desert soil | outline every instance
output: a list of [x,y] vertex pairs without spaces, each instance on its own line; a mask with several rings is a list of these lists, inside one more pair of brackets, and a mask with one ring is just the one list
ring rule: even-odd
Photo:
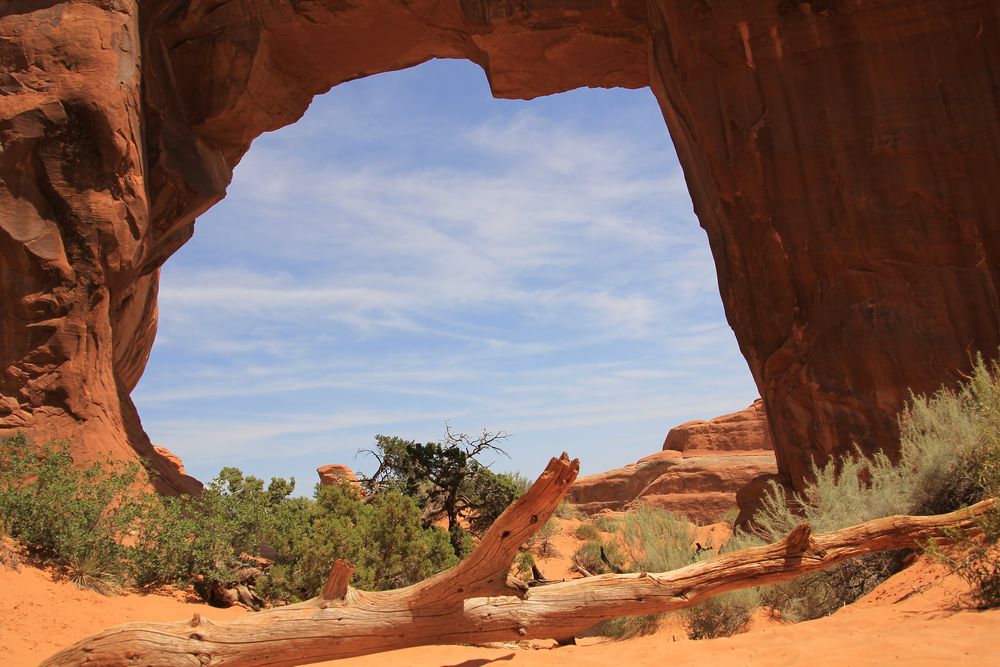
[[[858,602],[820,620],[788,625],[757,619],[750,631],[730,638],[698,641],[688,640],[677,622],[668,622],[654,635],[616,642],[588,639],[582,645],[557,648],[446,646],[422,647],[322,664],[355,667],[382,667],[386,665],[476,667],[492,664],[564,665],[709,665],[721,667],[896,665],[911,667],[949,665],[1000,666],[1000,609],[977,611],[970,609],[968,586],[936,564],[920,559]],[[24,565],[17,571],[0,566],[0,664],[9,667],[30,666],[79,639],[113,625],[133,621],[179,621],[199,613],[217,622],[250,613],[240,608],[216,609],[190,600],[182,592],[166,590],[158,594],[102,596],[56,579],[48,572]],[[553,561],[541,563],[547,576],[554,578],[569,575]],[[573,542],[560,536],[558,547],[573,548]]]

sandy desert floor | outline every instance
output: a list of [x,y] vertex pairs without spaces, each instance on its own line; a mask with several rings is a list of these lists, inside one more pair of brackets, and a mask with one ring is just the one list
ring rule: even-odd
[[[881,585],[867,597],[825,619],[791,625],[758,622],[749,632],[730,638],[699,641],[687,640],[676,624],[666,623],[658,634],[619,642],[588,640],[584,645],[545,649],[516,647],[434,646],[416,648],[322,664],[358,667],[392,665],[474,667],[492,664],[543,665],[683,665],[743,666],[856,665],[967,665],[1000,666],[1000,610],[980,611],[969,610],[968,587],[937,565],[918,559],[912,566]],[[53,652],[108,626],[131,621],[169,621],[189,619],[196,611],[217,622],[251,613],[239,608],[224,610],[185,600],[183,593],[105,596],[77,589],[72,583],[54,580],[50,573],[23,565],[19,572],[0,567],[0,664],[9,667],[33,666]]]

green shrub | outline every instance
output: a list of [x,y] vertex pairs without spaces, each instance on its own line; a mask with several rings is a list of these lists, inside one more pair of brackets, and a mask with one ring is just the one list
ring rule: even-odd
[[624,571],[626,560],[616,540],[604,540],[599,537],[588,541],[579,547],[574,555],[575,562],[592,574],[603,574],[613,571],[604,561],[601,556],[602,548],[607,559],[613,567]]
[[145,505],[134,492],[139,467],[104,462],[76,469],[66,443],[50,443],[38,448],[22,434],[0,441],[0,513],[11,536],[17,538],[36,558],[68,570],[77,582],[89,581],[90,574],[101,581],[121,580],[126,574],[129,550],[123,543],[127,535],[133,533]]
[[[162,497],[138,492],[138,466],[98,464],[76,468],[65,443],[37,447],[22,435],[0,441],[0,515],[4,528],[39,558],[58,567],[80,586],[106,592],[124,581],[137,585],[190,584],[206,601],[214,602],[227,587],[255,578],[261,592],[276,600],[294,600],[314,596],[322,586],[334,560],[344,557],[355,566],[354,585],[370,589],[387,589],[416,582],[456,562],[447,531],[424,527],[415,499],[396,491],[385,491],[364,502],[350,486],[320,487],[315,499],[289,497],[295,481],[274,478],[267,484],[234,468],[224,468],[199,496]],[[272,545],[278,556],[269,569],[256,555],[263,544]]]
[[598,538],[600,535],[600,531],[591,523],[586,522],[582,523],[576,528],[574,533],[576,538],[581,540],[586,541]]
[[324,584],[332,563],[338,559],[348,560],[355,568],[352,584],[371,591],[396,588],[417,582],[457,562],[447,532],[435,527],[424,528],[415,499],[395,490],[377,494],[365,503],[348,484],[320,487],[315,502],[297,499],[301,506],[278,524],[284,528],[272,543],[278,558],[260,583],[259,590],[265,598],[295,601],[315,596]]
[[524,580],[529,580],[534,578],[533,568],[536,566],[533,555],[527,551],[520,551],[516,557],[514,563],[515,573]]
[[582,514],[574,505],[564,499],[557,507],[554,514],[558,517],[564,519],[571,520],[582,519]]
[[[979,358],[973,372],[957,393],[940,392],[925,403],[927,415],[941,410],[941,405],[956,406],[949,411],[948,435],[959,431],[966,444],[955,467],[959,473],[954,485],[931,499],[934,510],[947,509],[960,502],[970,502],[989,497],[1000,498],[1000,362],[995,361],[988,365]],[[927,554],[946,565],[956,574],[971,585],[974,599],[979,608],[1000,607],[1000,507],[975,522],[983,535],[974,537],[966,533],[953,532],[948,536],[955,546],[945,552],[933,541],[928,545]],[[938,433],[946,429],[933,419],[919,419],[910,438],[944,437]]]
[[204,599],[212,602],[220,591],[240,581],[239,572],[259,565],[256,556],[262,544],[269,543],[288,529],[277,520],[290,517],[280,509],[290,501],[288,497],[294,487],[294,480],[273,478],[266,488],[262,479],[244,475],[239,469],[227,467],[208,485],[200,496],[184,496],[163,498],[149,497],[139,533],[130,555],[132,577],[139,586],[174,583],[191,584]]
[[517,473],[494,473],[478,459],[487,454],[508,454],[496,444],[506,438],[507,434],[484,431],[481,436],[473,437],[447,429],[443,441],[423,444],[393,436],[376,435],[375,449],[362,451],[378,460],[378,468],[371,478],[363,479],[362,483],[370,493],[377,494],[394,488],[415,499],[430,518],[446,517],[454,553],[461,557],[467,553],[471,543],[462,524],[464,520],[475,535],[483,533],[528,486],[528,481]]
[[761,599],[758,589],[753,588],[733,591],[714,596],[703,602],[684,611],[685,620],[689,638],[697,640],[730,636],[743,631],[747,628],[755,610],[760,607]]
[[657,630],[665,614],[651,614],[653,615],[625,616],[611,618],[599,623],[587,633],[589,634],[616,639],[625,639],[652,634]]
[[665,510],[653,508],[646,505],[640,505],[636,510],[628,512],[621,519],[619,525],[619,535],[629,559],[629,566],[630,571],[664,572],[680,568],[693,562],[694,556],[691,544],[692,532],[691,525],[685,517]]
[[559,555],[552,539],[561,532],[561,528],[555,518],[551,518],[529,539],[529,547],[535,551],[541,558],[551,558]]
[[620,515],[599,514],[592,517],[593,524],[601,531],[605,533],[613,533],[617,532],[621,520]]
[[[813,469],[814,482],[802,493],[787,500],[778,485],[773,485],[754,519],[756,540],[737,535],[733,544],[768,543],[780,539],[805,519],[815,531],[833,530],[888,515],[942,513],[1000,492],[1000,366],[995,362],[987,366],[980,357],[967,381],[956,390],[943,389],[930,397],[914,396],[900,417],[900,458],[896,464],[880,452],[867,457],[858,452],[839,461]],[[767,590],[764,597],[788,619],[803,620],[828,614],[853,601],[902,568],[902,551],[865,556]],[[992,573],[1000,569],[987,544],[966,541],[962,546],[970,560],[956,559],[952,564],[961,575],[963,571],[972,583],[983,582],[989,592]],[[982,527],[988,531],[993,518],[985,518]]]
[[473,478],[470,501],[469,527],[476,536],[484,533],[509,506],[526,491],[530,484],[527,479],[517,473],[494,473],[485,467]]
[[[631,571],[663,572],[678,569],[704,558],[711,557],[714,553],[696,554],[692,546],[693,535],[692,524],[683,516],[672,512],[641,505],[636,511],[625,513],[620,522],[620,535],[630,559],[629,567]],[[754,610],[760,606],[759,592],[754,588],[720,594],[682,612],[690,639],[723,637],[742,631],[748,623]],[[618,628],[610,627],[625,637],[653,631],[664,614],[634,618],[625,622]]]

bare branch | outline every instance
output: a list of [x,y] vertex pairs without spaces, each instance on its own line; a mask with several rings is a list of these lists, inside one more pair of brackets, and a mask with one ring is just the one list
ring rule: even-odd
[[[667,573],[607,574],[531,588],[508,574],[518,547],[543,526],[578,473],[578,463],[565,456],[553,460],[532,487],[496,521],[470,556],[453,568],[405,589],[369,593],[349,588],[339,597],[340,584],[328,585],[336,602],[321,597],[296,605],[273,609],[226,623],[130,624],[113,628],[82,641],[47,660],[42,666],[155,664],[164,667],[204,665],[249,666],[293,666],[420,645],[483,642],[552,637],[567,642],[578,633],[607,618],[624,615],[650,614],[688,607],[725,591],[784,581],[868,553],[918,546],[933,537],[947,539],[949,532],[975,530],[975,519],[998,506],[995,498],[950,514],[930,517],[894,516],[831,532],[812,534],[806,525],[797,527],[784,539],[771,545],[720,555]],[[331,574],[331,581],[342,582],[345,576]]]

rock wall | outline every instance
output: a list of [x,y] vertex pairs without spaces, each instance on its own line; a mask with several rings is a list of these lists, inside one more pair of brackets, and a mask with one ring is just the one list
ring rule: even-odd
[[727,452],[771,452],[773,449],[768,422],[762,399],[757,399],[748,407],[740,411],[720,416],[710,420],[697,420],[686,422],[670,429],[661,448],[665,451],[671,450],[683,453],[686,457]]
[[697,524],[704,525],[720,520],[725,513],[737,508],[737,492],[758,478],[773,476],[777,473],[775,456],[767,436],[767,419],[759,399],[744,410],[706,421],[702,420],[687,422],[669,430],[663,450],[622,468],[579,478],[568,491],[567,499],[585,514],[592,514],[605,510],[625,510],[642,503],[680,513]]
[[414,65],[433,57],[466,58],[484,67],[496,96],[529,98],[582,86],[653,87],[676,145],[699,217],[712,245],[727,315],[768,407],[779,470],[800,488],[810,459],[843,451],[855,441],[868,450],[893,446],[896,414],[910,387],[923,392],[956,379],[975,350],[994,357],[1000,340],[998,293],[1000,145],[1000,8],[991,0],[439,0],[142,0],[96,0],[6,0],[0,8],[0,435],[24,428],[37,437],[68,437],[83,460],[108,451],[121,458],[147,457],[157,467],[160,490],[179,491],[184,485],[175,468],[153,450],[129,397],[144,368],[155,334],[158,267],[191,236],[195,218],[224,196],[233,168],[257,135],[296,121],[314,96],[345,80]]
[[911,390],[925,393],[956,381],[976,351],[995,357],[1000,339],[1000,200],[995,189],[1000,173],[1000,7],[993,0],[712,0],[655,0],[649,15],[653,43],[650,78],[680,157],[699,218],[709,236],[727,316],[767,406],[780,470],[800,489],[811,460],[845,452],[856,442],[866,451],[893,447],[898,440],[896,416]]

